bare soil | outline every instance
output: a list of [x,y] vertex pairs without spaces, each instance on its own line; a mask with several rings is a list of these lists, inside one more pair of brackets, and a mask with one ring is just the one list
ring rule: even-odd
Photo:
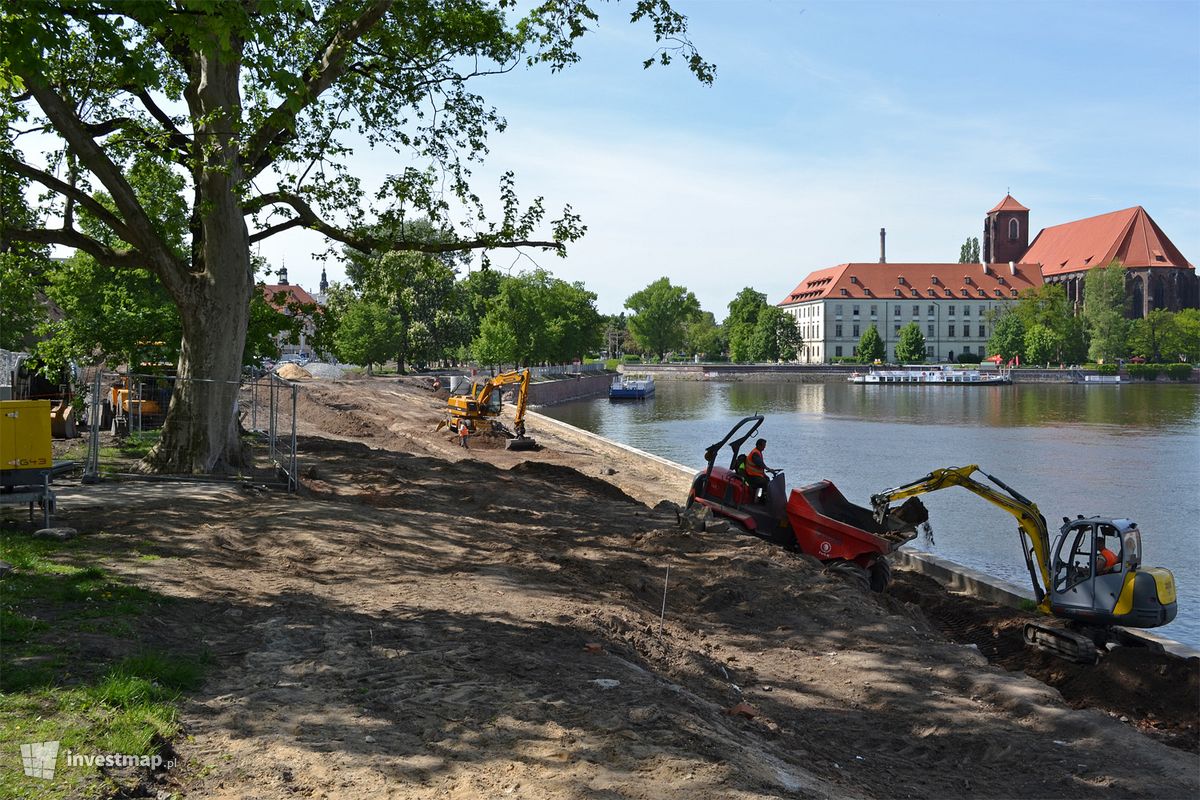
[[172,649],[204,647],[212,660],[211,676],[182,712],[186,736],[174,745],[185,766],[160,775],[152,788],[207,798],[681,798],[1197,797],[1197,667],[1114,653],[1090,671],[1017,653],[1005,643],[1016,613],[951,597],[919,576],[901,573],[889,595],[869,595],[822,570],[820,563],[744,535],[684,532],[666,501],[683,502],[689,476],[534,416],[527,425],[544,449],[516,454],[481,436],[465,452],[448,432],[434,433],[444,399],[418,382],[393,379],[304,383],[299,408],[304,489],[299,497],[258,489],[106,486],[60,504],[61,521],[94,536],[106,566],[170,598],[146,643]]

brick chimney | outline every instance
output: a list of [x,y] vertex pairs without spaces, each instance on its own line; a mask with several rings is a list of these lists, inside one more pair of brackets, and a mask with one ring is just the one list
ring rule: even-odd
[[886,263],[886,229],[881,227],[880,232],[880,256],[879,263],[883,264]]

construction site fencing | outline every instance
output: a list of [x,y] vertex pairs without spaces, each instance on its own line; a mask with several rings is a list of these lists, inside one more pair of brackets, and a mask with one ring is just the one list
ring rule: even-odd
[[[89,370],[86,376],[85,418],[87,427],[86,439],[67,455],[83,462],[85,481],[113,477],[161,480],[230,481],[279,486],[293,492],[298,488],[296,412],[299,387],[271,373],[238,382],[207,381],[188,378],[188,396],[196,398],[202,417],[205,405],[235,403],[244,461],[217,474],[148,474],[142,467],[143,458],[159,443],[175,389],[184,379],[161,375]],[[189,417],[171,420],[182,440],[190,440]]]

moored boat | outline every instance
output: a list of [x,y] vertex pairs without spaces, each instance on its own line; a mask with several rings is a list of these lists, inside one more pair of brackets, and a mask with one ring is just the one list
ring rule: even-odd
[[655,389],[653,376],[622,375],[614,378],[609,390],[609,400],[634,399],[643,399],[653,396]]
[[893,369],[873,368],[865,373],[853,373],[847,380],[859,384],[873,384],[940,385],[1002,385],[1012,383],[1008,374],[997,371],[955,368],[948,365],[907,365]]

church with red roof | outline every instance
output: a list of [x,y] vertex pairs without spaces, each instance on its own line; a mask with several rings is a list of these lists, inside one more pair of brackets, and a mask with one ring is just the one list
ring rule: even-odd
[[811,364],[854,355],[862,332],[874,325],[885,344],[887,358],[893,360],[901,328],[910,323],[917,323],[925,337],[928,361],[953,361],[964,354],[984,356],[994,310],[1008,307],[1023,291],[1047,283],[1061,283],[1077,308],[1082,304],[1086,271],[1119,262],[1125,268],[1130,317],[1139,318],[1156,309],[1176,310],[1200,307],[1200,282],[1193,267],[1141,206],[1042,229],[1030,244],[1029,209],[1008,194],[985,217],[980,263],[887,263],[882,230],[880,263],[849,263],[812,272],[777,305],[794,317],[804,340],[798,360]]

